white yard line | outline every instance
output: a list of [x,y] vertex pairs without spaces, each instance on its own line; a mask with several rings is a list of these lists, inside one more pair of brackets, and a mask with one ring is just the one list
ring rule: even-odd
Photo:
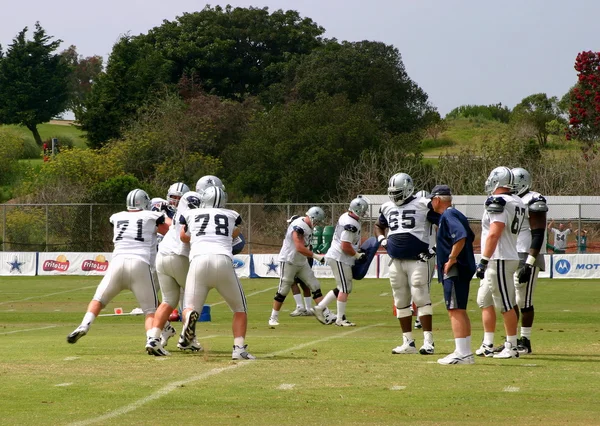
[[[192,383],[204,380],[218,374],[258,362],[261,360],[257,361],[243,361],[226,367],[213,369],[199,375],[193,376],[180,381],[172,382],[150,395],[101,416],[77,422],[71,423],[70,426],[82,426],[106,421],[133,411],[148,403],[167,395],[179,387]],[[279,351],[273,352],[264,356],[263,358],[269,358],[300,349],[337,338],[341,338],[371,328],[383,325],[383,323],[361,327],[359,327],[353,330],[309,342]]]
[[90,286],[82,287],[75,289],[64,291],[52,293],[47,294],[38,296],[34,296],[23,299],[15,300],[10,301],[0,302],[0,305],[2,305],[21,302],[40,298],[48,297],[61,294],[73,292],[88,289],[97,287],[97,285],[93,285],[95,286]]
[[58,327],[56,325],[52,325],[52,326],[41,327],[29,329],[17,330],[9,332],[6,332],[0,333],[0,335],[14,334],[16,333],[34,331],[46,329]]

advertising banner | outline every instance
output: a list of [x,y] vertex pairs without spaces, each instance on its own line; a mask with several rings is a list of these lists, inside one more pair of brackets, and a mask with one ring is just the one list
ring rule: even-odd
[[252,254],[252,263],[251,278],[279,278],[279,267],[278,254]]
[[112,258],[112,253],[76,252],[38,252],[38,275],[105,275],[107,269]]
[[250,277],[251,255],[235,255],[233,261],[234,268],[236,273],[239,278],[246,278]]
[[572,278],[600,278],[600,254],[566,254],[562,255],[554,254],[552,257],[552,277],[557,279]]
[[32,276],[36,275],[36,252],[0,252],[0,276]]

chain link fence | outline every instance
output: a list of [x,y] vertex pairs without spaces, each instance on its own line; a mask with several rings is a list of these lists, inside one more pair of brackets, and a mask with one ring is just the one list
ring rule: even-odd
[[[109,219],[112,214],[123,210],[123,205],[83,204],[49,204],[45,205],[23,204],[2,204],[0,208],[0,234],[2,251],[21,251],[110,252],[113,248],[112,242],[113,232]],[[287,226],[286,220],[293,215],[303,215],[313,204],[231,203],[227,206],[241,214],[243,221],[241,229],[246,239],[244,254],[275,253],[279,251]],[[550,204],[549,219],[554,219],[554,226],[558,229],[560,222],[566,227],[571,225],[573,232],[567,236],[567,253],[587,252],[592,253],[600,253],[600,217],[600,205],[580,204]],[[329,203],[331,204],[318,204],[325,212],[326,218],[325,225],[335,225],[339,216],[347,210],[348,204]],[[373,235],[373,228],[378,216],[378,205],[371,205],[368,215],[362,222],[362,233],[365,237]],[[470,217],[471,226],[477,237],[475,244],[477,252],[479,247],[480,221],[477,217]],[[580,244],[575,230],[586,231],[586,245]],[[553,244],[552,233],[547,243]]]

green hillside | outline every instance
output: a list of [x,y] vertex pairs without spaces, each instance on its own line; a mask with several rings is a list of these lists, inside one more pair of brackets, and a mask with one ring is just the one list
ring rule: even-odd
[[[59,141],[67,139],[71,141],[74,147],[86,148],[84,133],[79,129],[70,121],[63,121],[55,120],[51,122],[39,125],[38,129],[43,141],[44,140],[58,137]],[[26,141],[34,142],[32,133],[25,126],[11,125],[5,125],[5,127],[18,131]]]

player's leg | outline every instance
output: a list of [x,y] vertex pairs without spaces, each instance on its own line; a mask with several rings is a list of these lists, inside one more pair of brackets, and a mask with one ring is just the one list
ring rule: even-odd
[[493,353],[494,337],[496,325],[496,315],[492,293],[492,282],[490,282],[490,276],[486,269],[486,273],[484,279],[480,280],[480,284],[477,295],[477,303],[481,310],[481,314],[484,333],[483,340],[481,346],[476,350],[475,354],[478,356],[492,357]]
[[312,310],[312,297],[310,289],[305,283],[298,279],[298,283],[302,291],[304,303],[304,306],[306,311],[306,315],[309,316],[314,315],[314,312]]
[[296,303],[296,308],[289,315],[293,317],[300,316],[305,316],[305,311],[303,297],[300,290],[297,278],[292,285],[291,289],[294,299]]
[[394,304],[396,308],[396,316],[402,329],[403,343],[391,350],[393,354],[413,354],[417,352],[412,333],[412,315],[410,310],[411,304],[411,293],[408,278],[408,273],[406,269],[406,264],[404,260],[392,259],[389,270],[390,285],[392,290],[392,295],[394,299]]
[[432,316],[433,312],[429,289],[430,269],[428,262],[416,261],[405,261],[409,279],[411,293],[411,297],[417,307],[423,330],[424,338],[423,345],[418,352],[423,355],[430,355],[434,353],[434,343],[432,329]]
[[351,266],[329,258],[330,265],[337,284],[338,295],[337,296],[337,315],[336,326],[355,326],[355,324],[346,319],[346,306],[349,294],[352,292],[352,270]]
[[271,314],[268,323],[271,328],[278,326],[279,313],[295,279],[298,266],[285,262],[280,262],[280,269],[279,267],[280,279],[278,289],[275,295]]
[[317,320],[323,324],[332,324],[334,321],[327,307],[320,305],[324,298],[321,289],[320,283],[316,278],[311,267],[307,263],[297,269],[296,276],[310,288],[315,305],[313,311]]
[[534,266],[529,281],[521,286],[516,279],[515,281],[516,289],[516,301],[521,313],[521,337],[518,341],[518,345],[517,347],[520,354],[527,354],[532,352],[531,343],[531,335],[534,318],[534,313],[533,296],[537,281],[539,271],[538,267]]
[[182,313],[182,320],[183,322],[182,331],[177,345],[179,349],[197,351],[202,349],[201,345],[197,342],[195,329],[198,318],[206,300],[210,288],[208,279],[211,267],[211,256],[205,255],[201,256],[197,256],[191,261],[185,284],[184,304],[185,308]]
[[495,306],[499,307],[502,313],[506,337],[506,341],[503,350],[499,353],[494,355],[494,358],[506,359],[518,357],[517,346],[517,320],[515,296],[514,274],[518,267],[518,260],[495,260],[490,262],[486,270],[486,274],[490,279],[492,294]]

